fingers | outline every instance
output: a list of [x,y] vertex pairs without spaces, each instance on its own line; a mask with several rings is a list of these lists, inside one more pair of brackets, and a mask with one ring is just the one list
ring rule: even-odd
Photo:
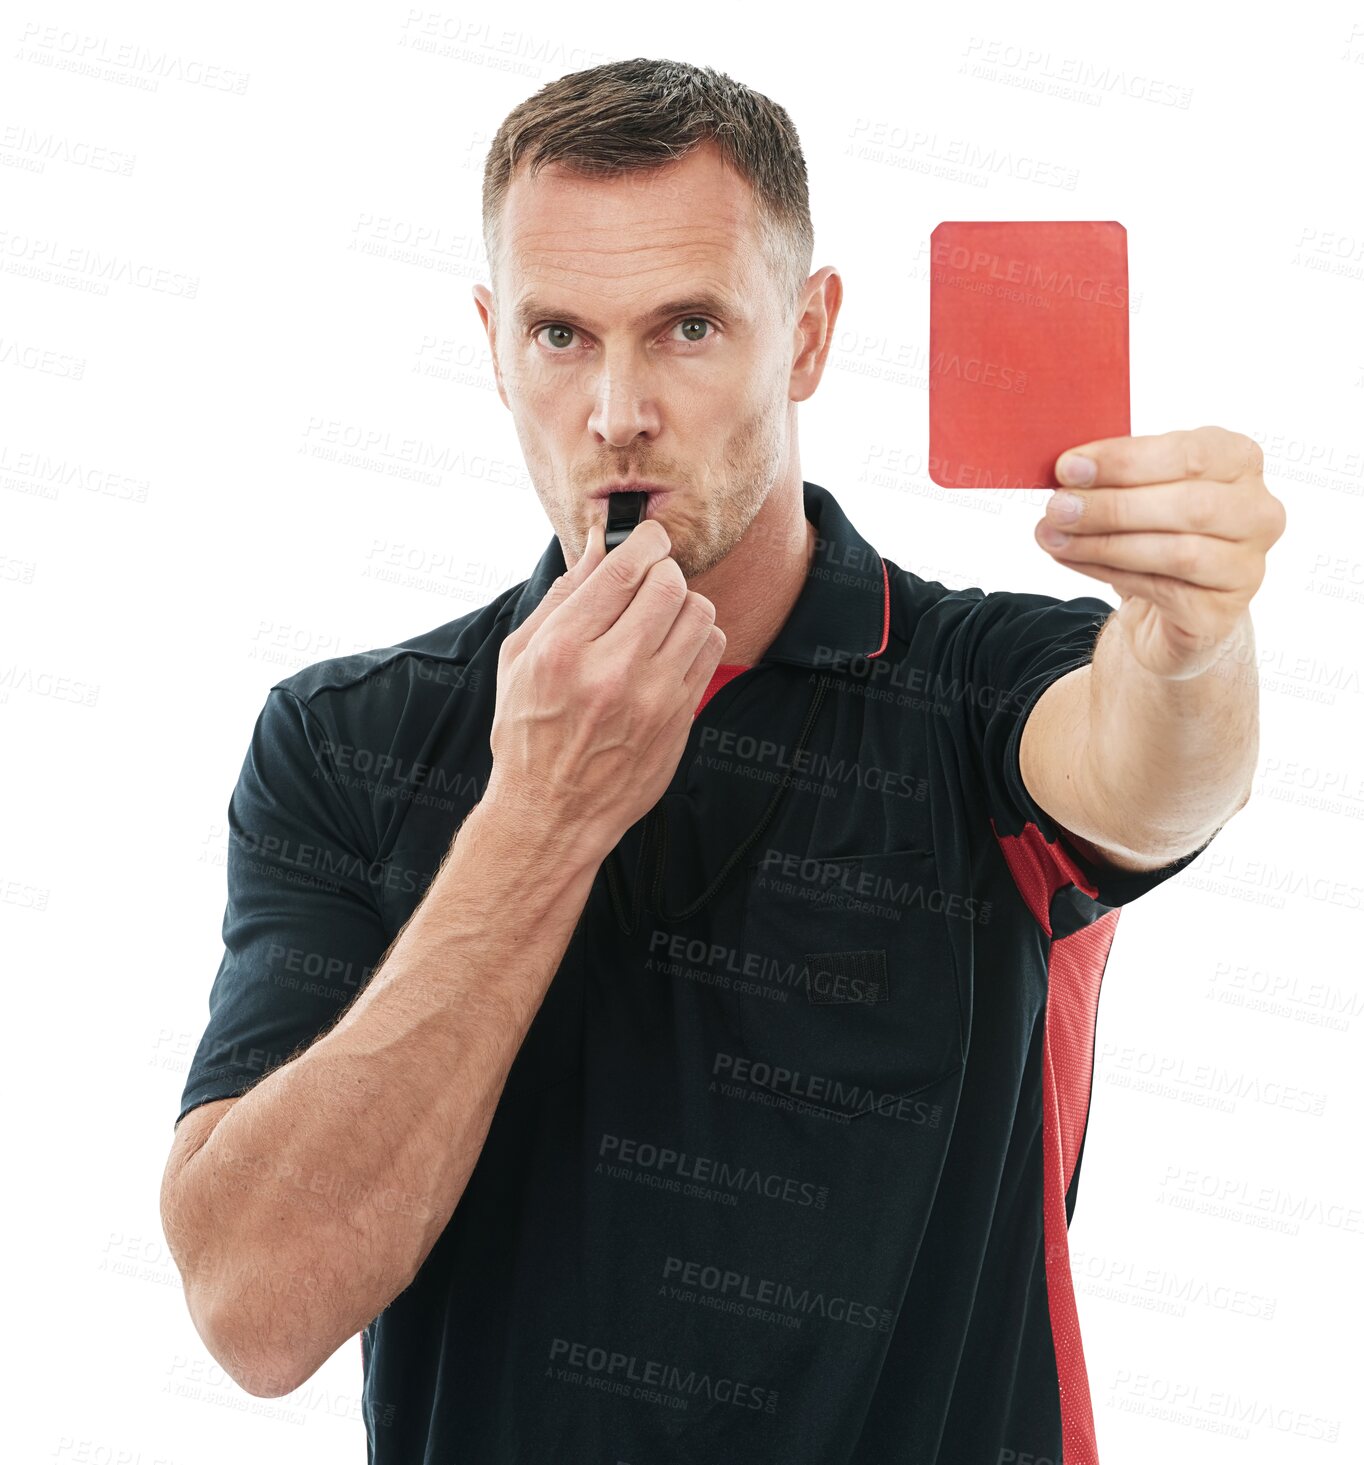
[[1160,434],[1099,439],[1069,448],[1055,461],[1058,480],[1067,487],[1071,481],[1065,471],[1069,455],[1081,455],[1094,461],[1097,470],[1089,485],[1122,487],[1163,483],[1195,478],[1230,482],[1263,469],[1263,453],[1253,439],[1217,426],[1206,426],[1195,429],[1173,431]]
[[532,637],[540,624],[571,596],[578,587],[592,572],[605,556],[604,524],[593,524],[589,529],[585,551],[575,563],[553,582],[538,604],[516,630],[505,638],[504,647],[509,648],[507,654],[515,656]]
[[586,545],[584,551],[569,573],[573,578],[574,587],[585,579],[606,556],[604,523],[593,523],[589,528]]
[[711,621],[707,626],[684,677],[687,694],[687,711],[693,714],[710,680],[723,657],[726,641],[723,631]]
[[[638,591],[612,627],[599,638],[598,645],[609,653],[634,661],[654,657],[659,651],[678,619],[687,614],[695,614],[690,605],[701,598],[689,591],[683,573],[674,559],[667,557],[650,566]],[[713,621],[714,610],[710,606],[710,617]]]
[[[639,750],[641,761],[651,760],[658,745],[680,747],[684,744],[705,689],[723,657],[726,637],[719,627],[712,623],[707,625],[699,646],[682,676],[683,697],[672,717],[661,726],[648,748]],[[670,694],[678,686],[675,674],[667,684]],[[675,768],[678,755],[675,751],[671,756],[669,766]],[[681,651],[682,642],[677,642],[677,648]],[[656,658],[654,666],[661,666]]]
[[646,519],[613,551],[606,553],[603,524],[591,525],[585,550],[577,563],[558,578],[519,629],[504,641],[504,653],[514,657],[551,615],[567,642],[582,645],[594,643],[596,651],[613,663],[654,672],[671,686],[707,661],[707,648],[719,645],[697,693],[698,701],[723,649],[724,637],[714,626],[715,608],[707,598],[689,590],[680,567],[671,556],[671,541],[660,522]]
[[1038,541],[1058,560],[1072,568],[1105,579],[1104,571],[1134,572],[1158,575],[1213,590],[1238,590],[1244,593],[1249,554],[1242,544],[1197,534],[1125,532],[1121,533],[1077,535],[1061,546],[1047,545],[1038,532]]
[[655,660],[668,676],[686,672],[698,655],[698,648],[703,648],[710,639],[711,629],[717,630],[723,645],[723,634],[715,625],[715,607],[707,598],[695,592],[688,592],[685,603],[671,622],[655,653]]
[[[607,634],[635,600],[651,570],[665,560],[672,564],[673,572],[659,571],[659,583],[650,585],[646,604],[655,604],[653,597],[661,594],[665,602],[670,598],[666,587],[670,580],[674,587],[670,595],[674,604],[681,598],[676,591],[676,582],[680,580],[685,594],[685,582],[675,562],[670,560],[671,542],[664,527],[656,520],[644,520],[621,544],[611,551],[565,599],[558,613],[571,637],[581,642],[593,641]],[[604,528],[594,524],[591,534],[604,540]]]
[[1180,480],[1173,483],[1138,487],[1056,491],[1044,506],[1047,521],[1067,533],[1081,535],[1143,530],[1191,532],[1232,541],[1253,541],[1271,545],[1282,531],[1283,507],[1267,490],[1244,484],[1226,484],[1208,480]]
[[[1129,488],[1064,489],[1055,492],[1045,505],[1046,520],[1068,534],[1079,535],[1135,531],[1186,531],[1233,540],[1246,537],[1249,500],[1233,486],[1198,480],[1180,480],[1173,483]],[[1073,516],[1067,512],[1067,498],[1077,501],[1079,513]]]

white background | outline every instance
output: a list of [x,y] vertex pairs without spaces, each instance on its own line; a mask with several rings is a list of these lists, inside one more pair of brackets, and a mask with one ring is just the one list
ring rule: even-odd
[[[1360,1180],[1364,622],[1364,228],[1357,163],[1364,108],[1364,8],[1295,5],[1258,23],[1181,4],[1034,13],[1003,6],[898,13],[892,8],[617,7],[566,19],[559,8],[276,7],[253,0],[230,7],[19,5],[0,31],[0,695],[6,774],[1,916],[7,959],[10,1334],[22,1352],[5,1431],[16,1461],[363,1460],[360,1343],[352,1339],[293,1397],[254,1400],[222,1373],[195,1335],[157,1217],[157,1186],[221,948],[226,802],[271,683],[319,658],[392,643],[462,615],[526,576],[551,536],[497,393],[470,286],[484,276],[479,193],[487,141],[510,108],[557,75],[612,59],[656,55],[716,66],[784,104],[798,127],[810,171],[817,267],[838,266],[846,296],[825,381],[799,414],[803,474],[832,490],[862,533],[894,561],[944,583],[1116,598],[1111,589],[1053,564],[1031,537],[1045,493],[946,493],[927,478],[927,238],[941,219],[1118,219],[1128,227],[1134,433],[1221,424],[1259,439],[1289,522],[1254,607],[1262,669],[1262,749],[1256,795],[1194,867],[1124,912],[1103,987],[1092,1116],[1071,1245],[1099,1438],[1106,1464],[1197,1459],[1204,1464],[1364,1459],[1358,1347],[1364,1193]],[[416,453],[432,466],[415,479],[395,473]],[[373,434],[359,466],[344,454]]]

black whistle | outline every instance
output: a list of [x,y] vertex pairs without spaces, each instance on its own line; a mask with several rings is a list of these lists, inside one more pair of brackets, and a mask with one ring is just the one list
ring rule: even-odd
[[647,503],[647,493],[641,490],[611,494],[608,500],[608,511],[605,529],[605,548],[607,553],[624,541],[641,520]]

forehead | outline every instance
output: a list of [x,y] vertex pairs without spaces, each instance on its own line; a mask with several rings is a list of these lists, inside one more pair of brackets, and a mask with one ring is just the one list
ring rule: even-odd
[[745,295],[760,285],[756,202],[749,183],[728,166],[713,145],[703,145],[675,164],[612,178],[584,177],[553,163],[531,178],[525,171],[514,176],[506,196],[502,219],[500,268],[503,286],[513,304],[529,295],[557,291],[632,303],[638,296],[672,288],[680,278]]

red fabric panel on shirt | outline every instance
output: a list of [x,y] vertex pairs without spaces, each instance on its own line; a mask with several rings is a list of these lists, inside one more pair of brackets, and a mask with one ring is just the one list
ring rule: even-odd
[[746,665],[721,663],[717,666],[693,715],[697,715],[715,693],[737,674],[750,668]]
[[1099,990],[1120,911],[1113,909],[1088,926],[1052,943],[1049,958],[1043,1065],[1043,1212],[1046,1280],[1061,1407],[1064,1461],[1081,1465],[1099,1465],[1090,1389],[1070,1262],[1065,1197],[1073,1176],[1088,1111]]
[[[1089,1112],[1099,993],[1120,912],[1114,908],[1081,929],[1051,941],[1048,954],[1048,977],[1043,1054],[1043,1221],[1046,1281],[1061,1408],[1064,1461],[1078,1465],[1099,1465],[1091,1395],[1070,1262],[1065,1201],[1072,1180]],[[1037,825],[1029,821],[1019,836],[1004,836],[993,829],[1017,888],[1044,932],[1051,938],[1050,905],[1055,892],[1071,883],[1093,898],[1098,895],[1061,842],[1049,843]]]

